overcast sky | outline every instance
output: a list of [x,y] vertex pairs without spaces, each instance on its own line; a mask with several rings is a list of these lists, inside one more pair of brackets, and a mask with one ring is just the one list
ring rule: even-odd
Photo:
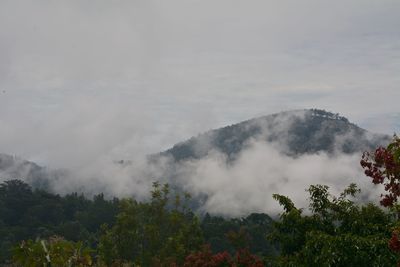
[[254,117],[286,110],[304,108],[322,108],[348,117],[351,121],[372,131],[391,134],[400,131],[400,0],[297,1],[237,0],[97,0],[33,1],[1,0],[0,5],[0,152],[13,154],[56,167],[72,167],[88,163],[93,157],[129,158],[159,151],[201,132]]

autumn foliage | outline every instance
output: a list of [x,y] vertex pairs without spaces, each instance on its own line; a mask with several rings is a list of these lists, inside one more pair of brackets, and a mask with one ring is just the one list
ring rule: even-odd
[[[360,162],[366,174],[375,185],[383,185],[385,193],[381,195],[381,206],[370,203],[361,203],[356,199],[360,191],[354,183],[338,195],[331,194],[328,185],[311,185],[307,191],[309,195],[309,209],[298,208],[288,196],[273,194],[284,210],[275,221],[266,214],[254,214],[241,218],[224,218],[207,214],[201,219],[187,207],[191,196],[172,191],[167,184],[154,183],[149,202],[139,202],[132,198],[107,200],[103,195],[96,196],[91,201],[75,194],[62,197],[39,191],[34,191],[26,184],[18,180],[6,181],[0,185],[0,253],[0,266],[8,254],[7,266],[98,266],[203,267],[251,267],[272,266],[276,267],[299,266],[391,266],[400,265],[400,139],[396,135],[389,145],[363,154]],[[20,240],[18,245],[14,240]]]
[[186,257],[184,267],[260,267],[264,266],[261,260],[256,256],[251,254],[248,249],[241,249],[237,250],[235,256],[233,257],[226,251],[220,253],[214,254],[211,251],[211,247],[207,245],[203,247],[202,251],[195,252]]
[[[391,143],[386,147],[378,147],[373,153],[365,152],[362,157],[360,164],[364,169],[367,176],[372,178],[372,182],[375,184],[383,184],[386,193],[381,195],[381,202],[380,200],[381,206],[393,208],[398,211],[399,216],[398,204],[397,202],[400,196],[400,138],[395,135]],[[400,240],[399,236],[400,230],[398,226],[393,229],[392,235],[388,243],[389,249],[400,255]],[[398,261],[398,266],[400,266],[400,261]]]
[[195,252],[187,256],[185,260],[184,267],[213,267],[232,266],[233,262],[231,255],[229,253],[225,252],[214,254],[213,254],[209,245],[205,245],[201,251]]
[[367,176],[372,178],[372,182],[375,184],[383,184],[384,188],[387,193],[383,195],[380,204],[385,207],[391,207],[398,199],[400,195],[400,139],[396,135],[392,142],[386,148],[382,147],[377,148],[374,152],[365,152],[362,157],[360,164],[364,169]]

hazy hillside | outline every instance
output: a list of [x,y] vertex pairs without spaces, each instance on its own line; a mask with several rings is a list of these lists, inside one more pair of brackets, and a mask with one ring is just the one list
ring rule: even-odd
[[60,179],[62,179],[66,172],[65,170],[52,170],[45,167],[39,165],[33,162],[22,159],[18,157],[0,153],[0,181],[15,179],[20,179],[25,181],[35,188],[39,188],[49,190],[51,189],[51,185],[55,183]]
[[32,185],[32,186],[37,187],[46,188],[48,185],[49,173],[47,169],[38,165],[34,163],[17,157],[4,154],[0,154],[0,174],[1,180],[12,179],[20,179],[24,180]]
[[[372,134],[336,114],[320,110],[299,110],[279,113],[252,119],[236,124],[207,132],[175,145],[171,149],[149,157],[150,161],[139,168],[128,160],[110,162],[108,167],[111,171],[104,176],[102,168],[108,168],[102,165],[96,167],[95,173],[89,173],[80,174],[75,170],[52,170],[38,165],[32,162],[0,153],[0,180],[21,179],[29,183],[35,188],[41,188],[67,194],[71,190],[79,190],[91,194],[102,191],[111,195],[120,194],[120,192],[137,194],[144,190],[141,186],[156,179],[168,182],[178,187],[189,181],[188,177],[192,177],[191,182],[199,178],[195,178],[193,166],[174,164],[174,162],[182,163],[188,160],[197,160],[206,158],[211,152],[217,151],[226,157],[231,162],[236,160],[238,156],[249,157],[241,153],[252,145],[259,146],[265,143],[274,147],[276,153],[295,158],[301,155],[311,155],[321,151],[330,154],[352,154],[375,148],[378,145],[386,143],[389,138],[388,136]],[[108,183],[110,176],[119,183]],[[244,170],[243,166],[237,164],[237,169]],[[276,177],[268,177],[272,182]],[[208,159],[212,162],[216,159]]]
[[160,153],[163,156],[172,156],[175,160],[179,161],[192,158],[197,159],[204,157],[212,150],[217,150],[226,154],[231,159],[246,147],[249,141],[253,139],[260,140],[276,144],[282,152],[288,155],[310,154],[323,151],[330,153],[335,151],[347,153],[352,153],[372,149],[378,145],[385,143],[389,140],[389,136],[372,134],[354,124],[349,122],[347,118],[322,110],[313,109],[311,110],[300,110],[284,112],[252,119],[236,124],[207,132],[184,142],[177,144],[167,151]]

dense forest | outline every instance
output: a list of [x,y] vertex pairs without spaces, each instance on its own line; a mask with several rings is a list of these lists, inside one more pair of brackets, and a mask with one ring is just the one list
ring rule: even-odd
[[387,147],[380,147],[370,153],[364,153],[361,159],[361,165],[374,184],[383,184],[386,192],[382,197],[380,206],[370,203],[361,204],[358,198],[360,191],[355,184],[348,185],[339,196],[332,195],[326,185],[311,185],[307,190],[309,194],[309,209],[298,208],[287,196],[274,195],[274,199],[284,208],[278,218],[273,219],[266,214],[252,214],[242,218],[227,218],[206,214],[201,216],[192,212],[187,205],[190,195],[172,191],[167,184],[154,183],[149,201],[141,202],[134,199],[106,199],[101,193],[90,199],[76,193],[61,196],[38,189],[33,189],[21,180],[9,180],[0,184],[0,259],[3,266],[281,266],[395,266],[400,258],[399,222],[400,206],[396,203],[400,193],[400,139],[395,137]]

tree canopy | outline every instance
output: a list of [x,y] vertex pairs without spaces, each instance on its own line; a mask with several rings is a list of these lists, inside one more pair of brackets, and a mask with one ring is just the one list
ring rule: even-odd
[[336,196],[331,194],[328,186],[316,184],[308,187],[309,207],[298,208],[289,197],[275,194],[274,198],[282,206],[283,212],[275,219],[263,213],[254,213],[242,218],[229,218],[207,214],[201,216],[192,212],[187,205],[190,194],[172,191],[167,184],[154,183],[148,201],[140,202],[133,198],[117,199],[106,199],[102,193],[90,199],[76,193],[61,196],[40,190],[34,190],[27,184],[19,180],[6,181],[0,184],[0,263],[12,266],[181,266],[229,266],[234,267],[285,266],[394,266],[400,263],[400,207],[398,203],[400,195],[400,140],[396,135],[388,147],[379,147],[375,151],[363,153],[360,164],[375,185],[383,184],[386,193],[382,195],[381,206],[359,200],[360,189],[353,183]]

